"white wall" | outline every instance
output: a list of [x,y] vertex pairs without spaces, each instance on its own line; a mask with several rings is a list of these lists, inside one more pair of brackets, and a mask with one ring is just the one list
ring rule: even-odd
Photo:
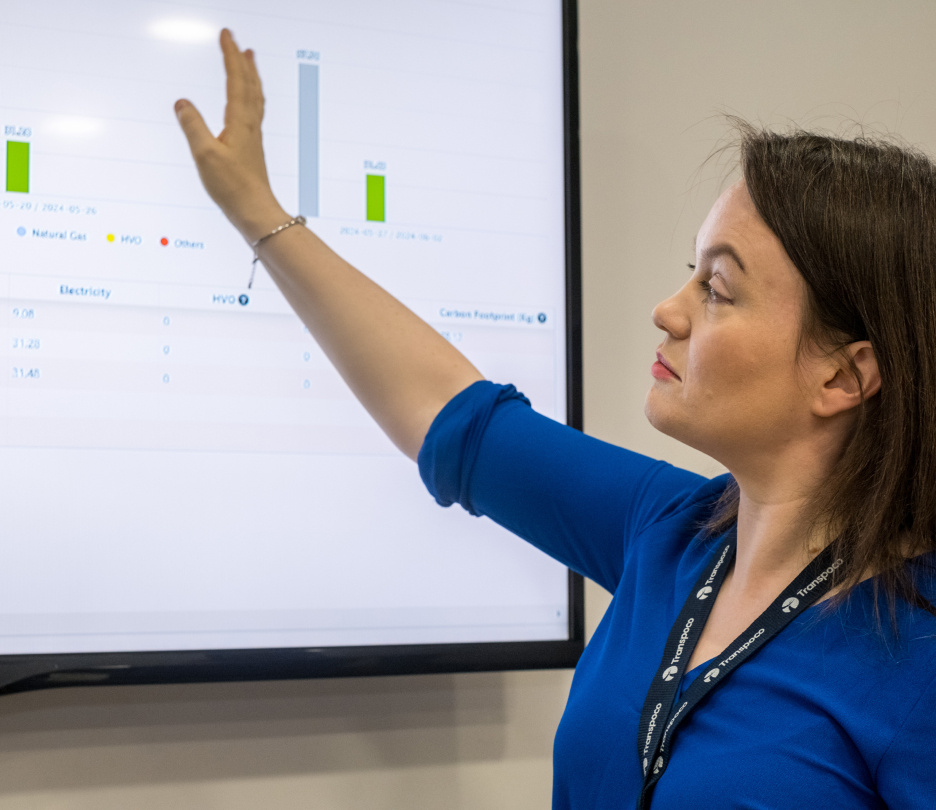
[[[697,179],[697,169],[726,130],[716,113],[730,111],[767,123],[790,121],[837,128],[844,118],[898,133],[936,154],[936,5],[928,0],[789,0],[780,3],[749,0],[580,0],[584,237],[586,428],[597,435],[705,472],[716,472],[714,464],[652,432],[642,417],[642,403],[658,338],[648,319],[652,305],[684,281],[692,236],[717,192],[711,171]],[[0,698],[0,810],[170,808],[463,808],[524,810],[549,806],[551,741],[571,678],[567,671],[278,683],[61,690]],[[588,592],[592,626],[607,598],[595,587]]]

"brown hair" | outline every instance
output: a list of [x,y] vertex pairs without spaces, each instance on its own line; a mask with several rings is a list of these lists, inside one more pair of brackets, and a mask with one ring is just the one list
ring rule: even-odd
[[[921,152],[880,139],[860,138],[849,140],[796,130],[784,134],[757,129],[744,121],[732,121],[740,133],[739,150],[742,175],[757,211],[781,242],[806,283],[807,293],[799,351],[811,346],[834,354],[853,341],[870,340],[881,372],[881,392],[862,401],[857,424],[828,480],[814,496],[814,523],[835,534],[835,552],[844,559],[837,582],[844,589],[836,604],[870,571],[875,572],[875,596],[886,595],[892,621],[896,621],[895,601],[898,597],[936,614],[936,610],[920,591],[906,558],[936,549],[936,166]],[[738,517],[738,487],[729,486],[718,505],[712,528],[725,528]],[[850,362],[851,370],[861,385],[859,370]]]

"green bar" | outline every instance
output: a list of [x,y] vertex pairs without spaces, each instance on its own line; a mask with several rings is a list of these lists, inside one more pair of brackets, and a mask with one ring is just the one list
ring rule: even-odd
[[26,142],[7,141],[7,152],[6,191],[28,193],[29,189],[29,158],[30,144]]
[[366,177],[366,201],[367,221],[385,222],[385,176],[368,174]]

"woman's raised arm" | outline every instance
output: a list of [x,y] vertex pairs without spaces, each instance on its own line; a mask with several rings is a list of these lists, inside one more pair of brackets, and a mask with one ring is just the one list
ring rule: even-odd
[[[432,328],[384,290],[337,255],[309,230],[301,227],[291,227],[262,242],[257,251],[281,291],[353,391],[393,442],[406,454],[414,459],[434,417],[455,394],[483,377],[471,363]],[[268,181],[261,136],[264,99],[252,51],[240,51],[229,31],[221,32],[221,45],[227,77],[227,100],[223,131],[215,138],[196,109],[187,99],[176,102],[176,112],[207,192],[250,245],[293,218],[277,203]]]

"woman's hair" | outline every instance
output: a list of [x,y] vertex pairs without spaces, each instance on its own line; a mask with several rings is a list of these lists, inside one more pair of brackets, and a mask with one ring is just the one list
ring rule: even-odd
[[[844,587],[841,599],[870,571],[876,572],[875,595],[886,594],[893,622],[897,597],[936,613],[916,584],[906,558],[936,549],[936,166],[921,151],[866,137],[849,140],[801,131],[775,134],[736,120],[742,175],[757,211],[780,241],[805,281],[807,290],[799,350],[836,353],[853,341],[870,341],[880,370],[881,392],[862,400],[856,425],[829,477],[813,500],[814,524],[837,536],[835,552],[844,559],[837,582]],[[736,520],[739,492],[731,485],[719,503],[714,523],[724,527]],[[857,367],[849,360],[850,371],[862,382]]]

